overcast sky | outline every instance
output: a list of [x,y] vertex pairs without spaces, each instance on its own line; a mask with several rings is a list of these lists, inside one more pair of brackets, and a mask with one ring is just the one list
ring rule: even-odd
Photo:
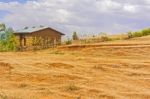
[[49,26],[58,30],[68,35],[75,31],[79,32],[80,34],[91,33],[98,33],[102,32],[111,33],[122,33],[130,31],[141,30],[139,29],[150,27],[150,0],[0,0],[0,22],[6,23],[9,26],[13,27],[14,29],[18,29],[22,28],[26,26],[36,26],[40,25]]

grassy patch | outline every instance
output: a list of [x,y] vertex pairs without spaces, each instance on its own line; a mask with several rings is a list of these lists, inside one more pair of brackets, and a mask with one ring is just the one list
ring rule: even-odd
[[79,86],[78,88],[75,84],[71,84],[66,87],[67,89],[67,91],[74,91],[79,90]]

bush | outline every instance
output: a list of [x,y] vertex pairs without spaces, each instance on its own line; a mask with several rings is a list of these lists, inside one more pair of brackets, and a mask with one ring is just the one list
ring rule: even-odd
[[67,45],[68,45],[72,44],[72,40],[68,39],[65,43]]
[[102,42],[107,41],[111,40],[110,39],[107,35],[108,34],[102,33],[101,36],[101,40]]
[[150,35],[150,28],[146,29],[144,29],[140,31],[134,32],[129,32],[128,35],[129,40],[130,38],[139,37]]
[[146,29],[145,29],[141,31],[143,35],[143,36],[150,35],[150,28]]
[[76,86],[77,85],[72,84],[71,83],[68,87],[67,85],[67,90],[70,91],[75,91],[80,89]]
[[128,39],[133,38],[133,36],[132,32],[128,32]]
[[133,37],[142,37],[143,35],[143,33],[141,32],[135,32],[131,35],[133,35]]
[[13,36],[13,32],[12,29],[7,29],[3,32],[6,33],[4,35],[6,36],[2,37],[1,36],[0,43],[0,51],[16,51],[16,40],[14,34]]

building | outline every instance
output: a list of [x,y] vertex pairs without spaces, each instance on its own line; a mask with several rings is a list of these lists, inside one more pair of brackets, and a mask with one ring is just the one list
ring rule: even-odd
[[29,28],[27,27],[21,30],[19,30],[15,32],[14,33],[15,37],[16,36],[18,44],[17,45],[21,47],[28,47],[32,46],[45,47],[49,47],[57,45],[60,45],[61,43],[61,38],[64,34],[56,30],[49,27],[45,27],[41,26],[39,27],[35,27]]

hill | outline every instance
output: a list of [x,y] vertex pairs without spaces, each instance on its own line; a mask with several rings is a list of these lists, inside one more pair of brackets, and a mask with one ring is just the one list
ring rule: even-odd
[[144,36],[146,37],[135,38],[128,40],[123,40],[111,41],[93,44],[77,45],[63,46],[58,48],[45,50],[41,51],[31,52],[6,52],[0,53],[0,99],[62,99],[150,99],[150,66],[149,68],[150,62],[150,36]]

